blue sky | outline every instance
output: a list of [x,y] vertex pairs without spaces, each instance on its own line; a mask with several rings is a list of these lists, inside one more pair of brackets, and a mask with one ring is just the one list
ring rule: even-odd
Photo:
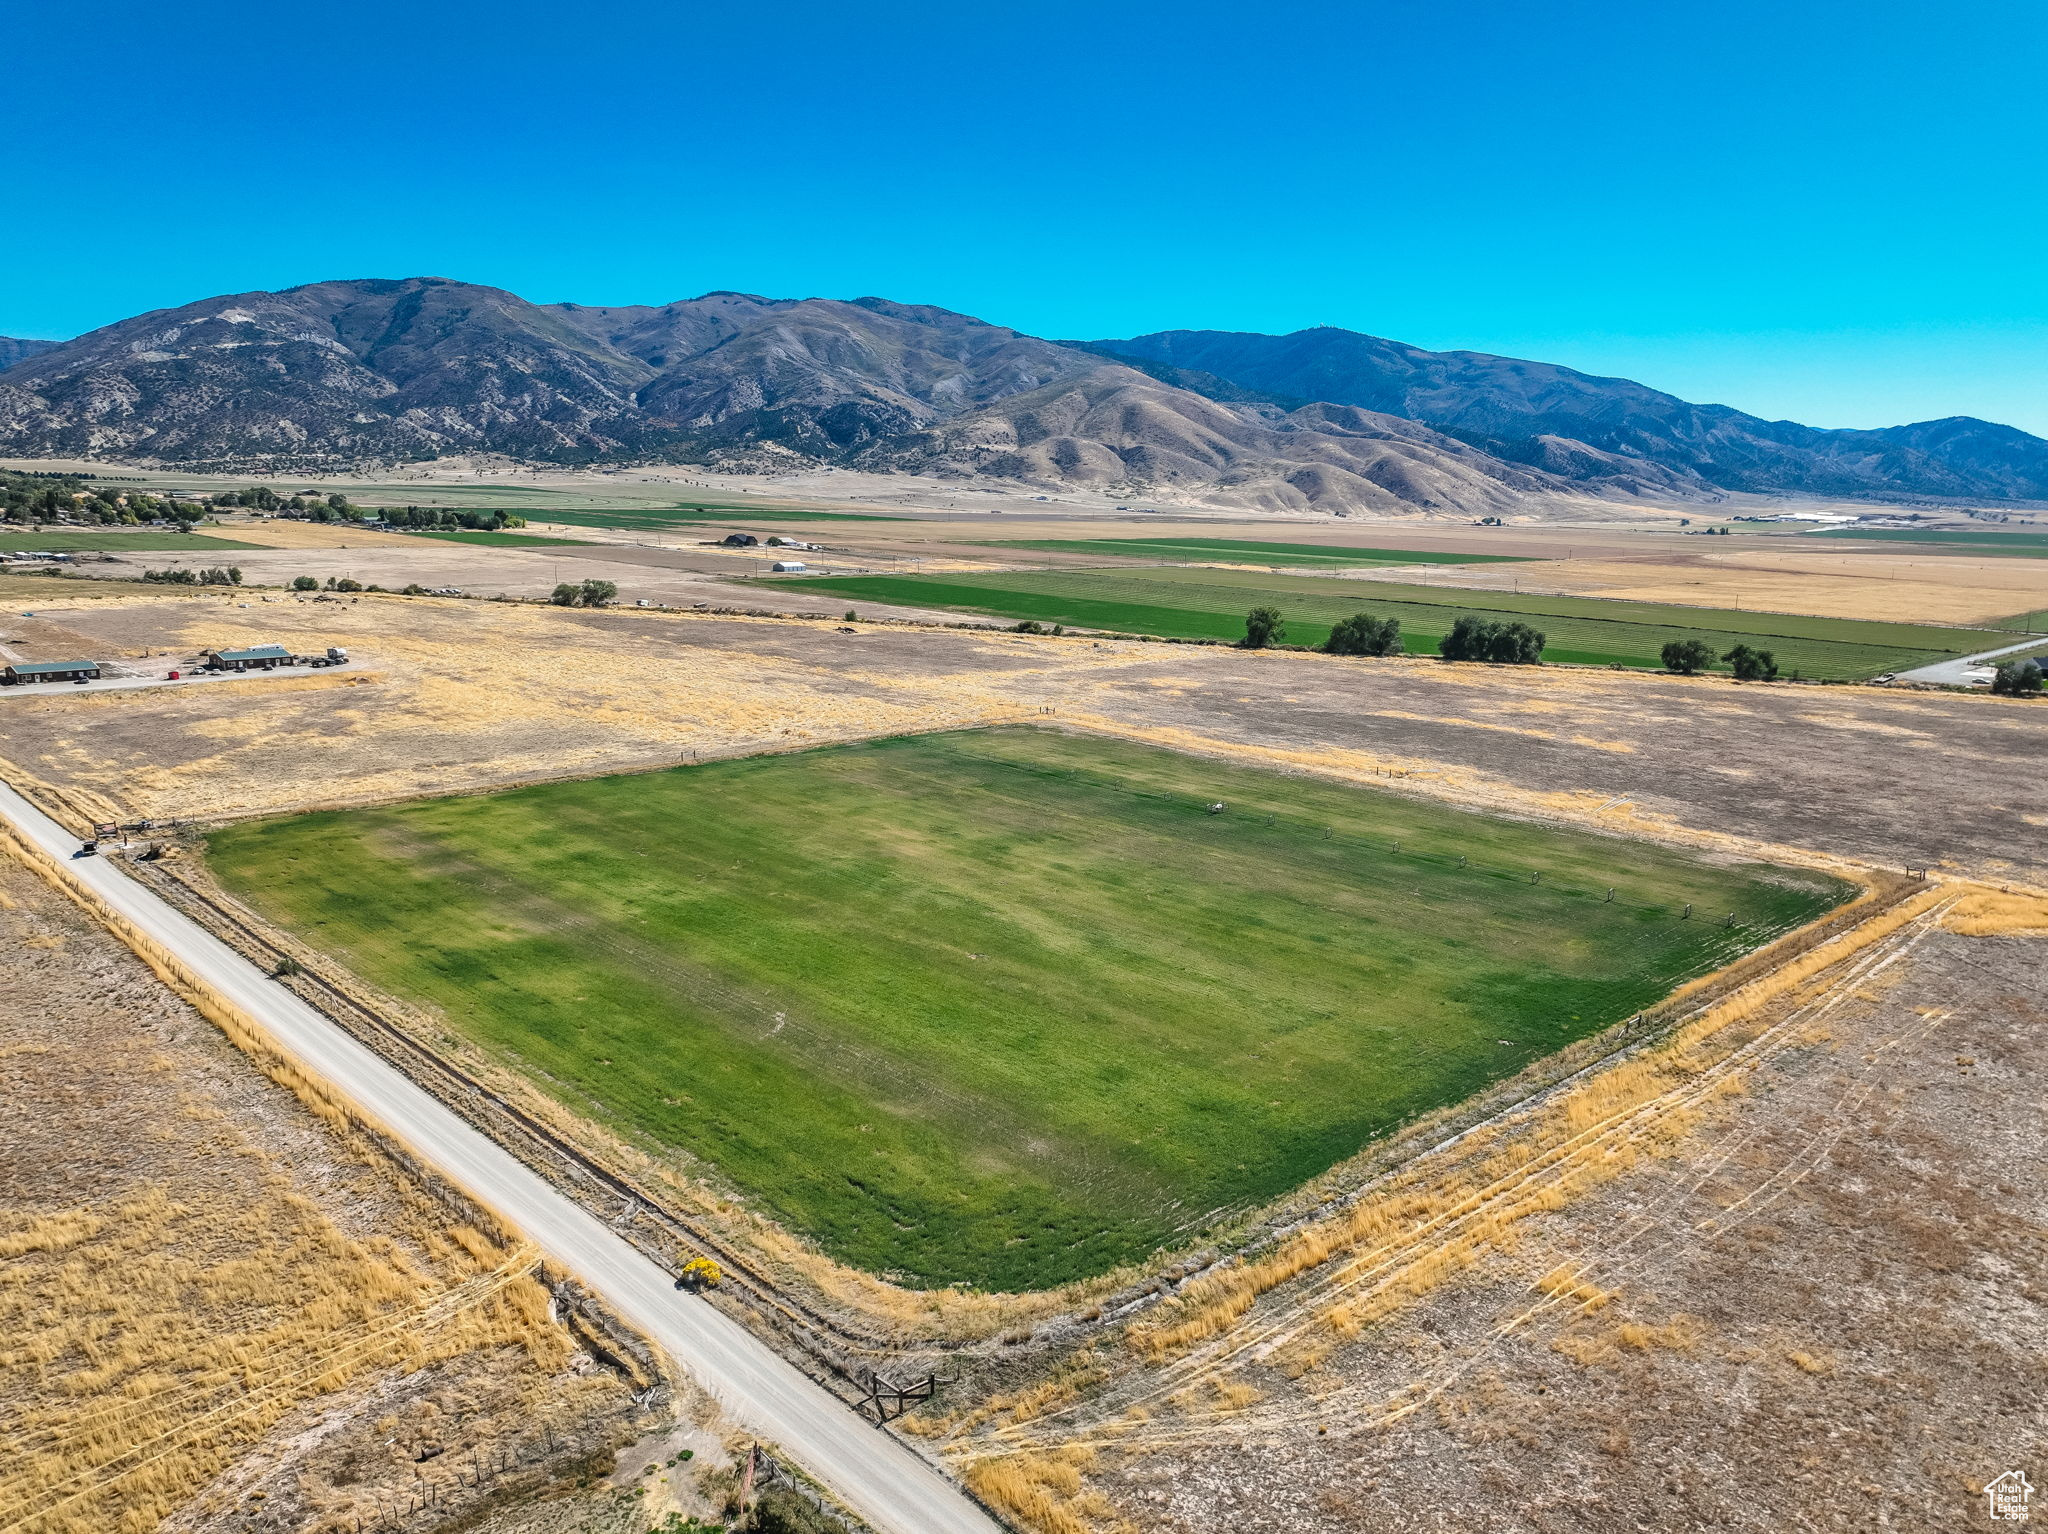
[[432,274],[496,284],[538,301],[658,302],[720,288],[933,302],[1049,337],[1106,337],[1177,327],[1281,331],[1327,322],[1415,342],[1538,357],[1810,424],[1866,426],[1969,413],[2048,432],[2048,10],[2037,3],[1476,0],[1340,5],[786,3],[727,5],[193,1],[87,3],[11,7],[0,34],[12,66],[0,127],[0,335],[67,336],[153,307],[324,278]]

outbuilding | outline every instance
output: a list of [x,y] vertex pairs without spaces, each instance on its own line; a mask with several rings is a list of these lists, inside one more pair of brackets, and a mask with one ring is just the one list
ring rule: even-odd
[[293,655],[284,647],[275,643],[243,649],[206,651],[205,664],[207,670],[240,672],[254,669],[265,670],[293,663]]
[[733,547],[749,547],[756,546],[760,540],[754,535],[741,532],[735,532],[725,536],[721,541],[724,546]]
[[48,662],[20,662],[7,665],[0,673],[0,684],[9,686],[39,683],[79,682],[99,679],[102,674],[101,663],[89,660]]
[[799,560],[775,561],[771,567],[772,571],[778,573],[803,573],[808,569],[805,562]]

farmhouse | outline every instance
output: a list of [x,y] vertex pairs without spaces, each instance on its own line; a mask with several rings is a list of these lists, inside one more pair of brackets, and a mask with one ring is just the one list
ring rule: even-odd
[[285,647],[275,644],[267,644],[244,649],[207,651],[205,657],[205,665],[207,670],[240,672],[254,669],[268,670],[280,665],[290,665],[294,658]]
[[46,662],[21,662],[7,665],[0,673],[0,685],[17,685],[51,682],[78,682],[98,679],[102,674],[101,663],[89,660]]

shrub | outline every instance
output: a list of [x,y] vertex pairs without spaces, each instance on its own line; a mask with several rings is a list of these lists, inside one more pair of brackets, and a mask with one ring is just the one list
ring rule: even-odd
[[314,591],[318,589],[319,583],[317,579],[310,576],[302,575],[293,580],[291,589],[298,591]]
[[555,587],[549,599],[552,604],[567,607],[577,606],[581,596],[581,587],[575,583],[563,582]]
[[1679,675],[1691,675],[1711,667],[1715,657],[1710,645],[1700,639],[1670,640],[1661,649],[1661,659],[1666,670]]
[[1245,636],[1242,642],[1242,647],[1257,649],[1285,639],[1285,621],[1277,609],[1269,607],[1257,607],[1248,611],[1245,622]]
[[1027,634],[1042,634],[1046,632],[1045,628],[1037,621],[1027,619],[1015,624],[1012,631]]
[[424,595],[427,589],[415,582],[409,584],[401,590],[400,594],[411,596]]
[[1777,679],[1778,671],[1773,652],[1754,648],[1746,644],[1738,644],[1720,658],[1729,664],[1736,678],[1745,681],[1771,681]]
[[1991,691],[1995,694],[2014,697],[2035,696],[2042,694],[2044,688],[2043,673],[2039,661],[2031,657],[2003,663],[1996,668],[1991,684]]
[[1335,624],[1323,648],[1329,653],[1368,656],[1386,656],[1402,653],[1399,619],[1393,618],[1377,618],[1362,612]]
[[339,592],[359,592],[363,590],[362,584],[351,578],[342,578],[335,582],[334,589]]
[[805,1498],[793,1491],[778,1487],[764,1492],[756,1501],[746,1528],[754,1534],[843,1534],[843,1527],[822,1513]]

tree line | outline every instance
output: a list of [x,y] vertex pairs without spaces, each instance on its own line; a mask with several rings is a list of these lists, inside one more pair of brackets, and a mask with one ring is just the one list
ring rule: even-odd
[[[1660,656],[1666,670],[1679,675],[1692,675],[1712,669],[1716,658],[1713,646],[1700,638],[1668,641],[1661,649]],[[1739,643],[1718,658],[1729,666],[1738,681],[1773,681],[1779,677],[1779,670],[1772,651]]]
[[[1522,621],[1459,616],[1438,644],[1438,656],[1449,661],[1529,665],[1540,664],[1547,635]],[[1321,649],[1330,654],[1385,657],[1405,653],[1399,619],[1361,612],[1336,622]],[[1675,639],[1663,645],[1660,655],[1666,671],[1689,676],[1712,668],[1717,658],[1714,648],[1702,639]],[[1738,681],[1774,681],[1780,675],[1773,651],[1739,643],[1717,659],[1729,666]],[[1256,607],[1247,612],[1241,648],[1257,649],[1285,643],[1285,616],[1275,607]]]
[[218,507],[236,507],[265,512],[288,519],[318,522],[379,522],[387,526],[406,529],[495,531],[527,525],[524,517],[498,510],[479,511],[415,506],[376,508],[359,506],[337,491],[326,496],[295,494],[285,498],[265,485],[219,493],[212,503]]
[[208,505],[137,491],[122,491],[109,486],[89,486],[81,479],[53,479],[45,474],[0,472],[0,518],[15,525],[69,523],[109,526],[166,522],[185,531],[209,515]]
[[[1438,645],[1440,657],[1454,661],[1479,661],[1500,664],[1539,664],[1546,635],[1520,621],[1494,621],[1467,615],[1459,617]],[[1321,649],[1330,654],[1385,657],[1405,653],[1399,620],[1362,611],[1336,622]],[[1256,607],[1247,612],[1242,648],[1264,648],[1285,642],[1285,620],[1278,608]]]
[[238,567],[208,567],[201,569],[180,568],[146,569],[143,575],[144,582],[189,585],[241,585],[244,572]]

